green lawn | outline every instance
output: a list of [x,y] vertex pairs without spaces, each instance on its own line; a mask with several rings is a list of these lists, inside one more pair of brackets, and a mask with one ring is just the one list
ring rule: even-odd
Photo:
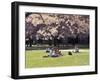
[[26,51],[25,59],[26,63],[25,61],[25,67],[28,68],[44,67],[50,67],[65,66],[78,66],[85,65],[89,65],[89,50],[88,49],[84,49],[84,51],[80,51],[80,53],[73,53],[73,55],[68,55],[68,51],[61,51],[63,55],[64,53],[64,55],[60,57],[57,57],[53,58],[55,57],[50,57],[44,58],[43,56],[47,55],[48,54],[44,51],[46,50],[31,50],[27,51],[29,50]]

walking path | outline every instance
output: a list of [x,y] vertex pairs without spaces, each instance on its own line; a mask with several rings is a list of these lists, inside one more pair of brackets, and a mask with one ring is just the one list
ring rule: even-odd
[[[75,49],[68,49],[66,50],[59,50],[62,51],[75,51]],[[85,50],[85,52],[90,50],[86,49],[79,49],[79,51],[84,52]]]

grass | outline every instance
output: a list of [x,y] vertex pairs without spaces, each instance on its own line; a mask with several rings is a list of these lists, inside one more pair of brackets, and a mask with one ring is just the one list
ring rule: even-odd
[[50,57],[45,58],[42,56],[46,56],[48,54],[44,51],[46,50],[31,50],[27,51],[29,50],[26,51],[25,59],[26,63],[25,61],[25,66],[26,68],[30,68],[45,67],[55,67],[60,66],[58,67],[63,66],[76,66],[89,65],[89,50],[87,49],[83,50],[85,51],[80,51],[80,53],[73,53],[73,55],[68,55],[68,51],[61,51],[64,56],[58,57],[54,57],[56,58]]

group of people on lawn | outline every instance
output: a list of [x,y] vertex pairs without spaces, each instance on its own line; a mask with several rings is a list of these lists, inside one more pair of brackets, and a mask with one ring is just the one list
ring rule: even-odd
[[55,47],[53,48],[47,48],[46,51],[48,53],[48,57],[57,57],[62,56],[64,55],[60,52],[62,51],[59,51],[59,48]]
[[[60,48],[54,47],[52,48],[46,48],[46,53],[48,54],[47,57],[56,57],[63,56],[63,55],[59,49]],[[72,51],[75,53],[79,53],[79,47],[78,49],[77,44],[74,49],[76,49]],[[72,52],[70,51],[69,50],[68,55],[72,55]]]

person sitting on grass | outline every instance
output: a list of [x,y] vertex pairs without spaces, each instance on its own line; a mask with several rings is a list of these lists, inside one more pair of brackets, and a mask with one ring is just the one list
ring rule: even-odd
[[79,49],[77,45],[75,45],[75,53],[79,53]]
[[52,48],[46,48],[46,53],[49,55],[46,56],[42,56],[45,57],[51,57],[52,55]]
[[49,53],[51,49],[50,48],[46,48],[46,53]]
[[64,55],[60,52],[62,51],[59,51],[58,47],[57,49],[56,47],[55,52],[58,56],[62,56]]

